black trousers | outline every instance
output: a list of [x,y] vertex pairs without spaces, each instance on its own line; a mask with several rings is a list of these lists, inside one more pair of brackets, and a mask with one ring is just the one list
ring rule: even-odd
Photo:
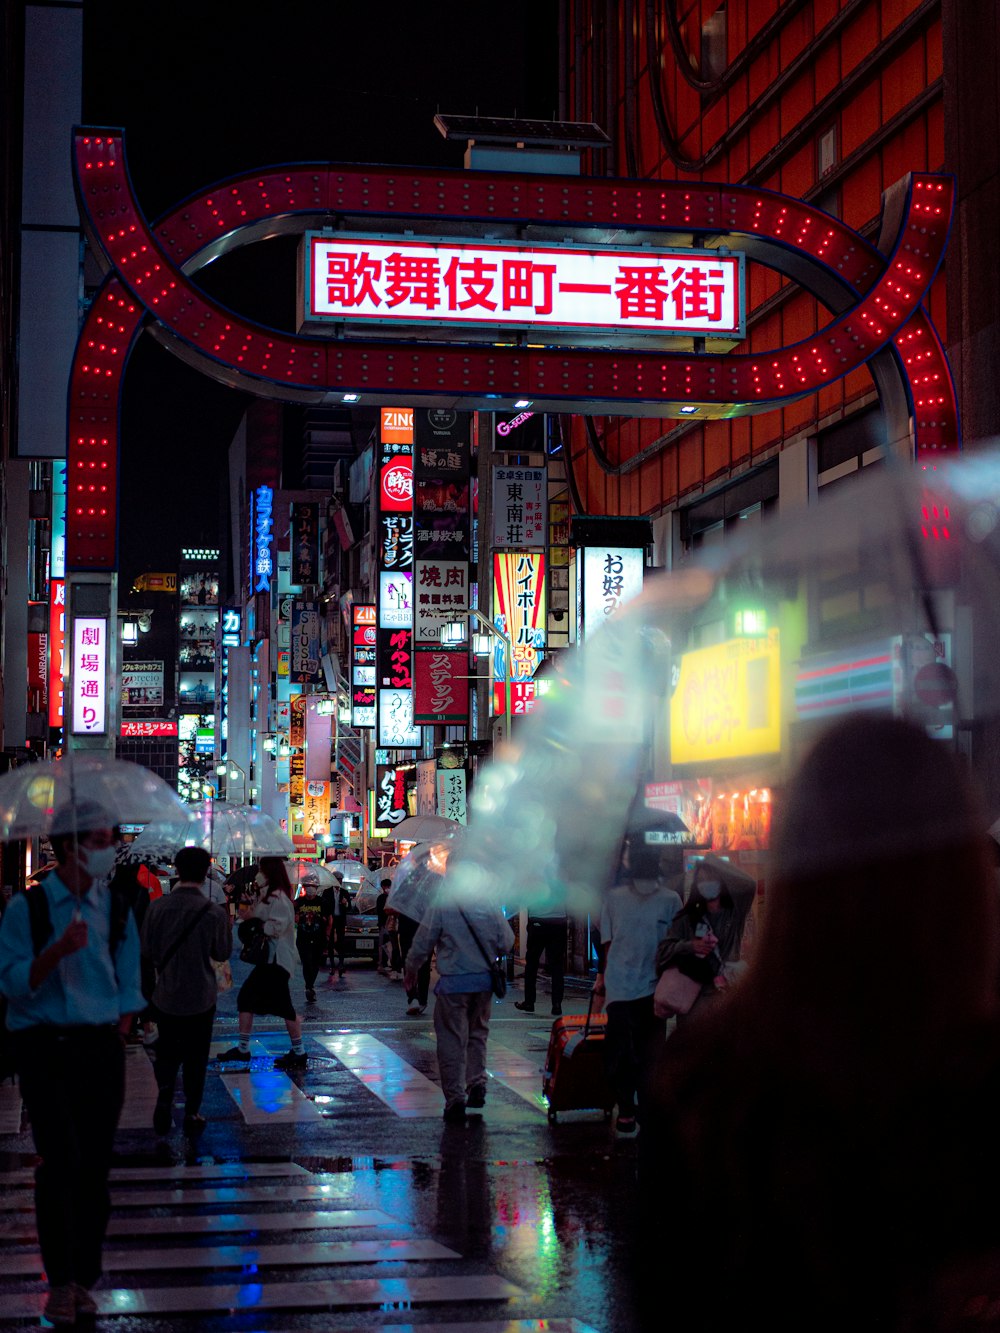
[[302,966],[305,987],[306,991],[314,989],[316,978],[323,960],[325,949],[323,940],[313,941],[300,940],[296,943]]
[[627,1117],[635,1114],[637,1097],[640,1112],[643,1110],[651,1067],[657,1056],[658,1046],[665,1042],[666,1020],[657,1018],[654,1012],[652,995],[638,999],[608,1003],[605,1054],[608,1077],[616,1097],[619,1115]]
[[[399,928],[398,932],[401,960],[404,966],[412,943],[419,927],[419,922],[401,914],[398,917]],[[418,970],[417,979],[417,989],[415,993],[407,992],[407,1000],[411,1001],[416,998],[421,1005],[426,1006],[428,1002],[431,967],[430,959]]]
[[528,918],[527,926],[524,983],[524,1003],[535,1005],[537,974],[541,958],[544,953],[551,980],[551,997],[553,1009],[561,1007],[564,993],[565,961],[568,929],[566,921],[557,921]]
[[331,926],[329,938],[329,960],[331,972],[336,969],[335,955],[339,957],[339,967],[343,971],[345,959],[346,918],[334,916],[331,920]]
[[124,1042],[115,1025],[59,1029],[38,1027],[14,1034],[21,1092],[29,1116],[35,1147],[41,1159],[35,1173],[35,1201],[38,1236],[47,1279],[53,1287],[75,1282],[89,1289],[101,1275],[101,1253],[110,1210],[108,1181],[114,1138],[124,1098]]
[[215,1013],[215,1005],[206,1011],[193,1015],[173,1015],[157,1011],[158,1037],[156,1051],[155,1072],[160,1100],[165,1102],[172,1099],[179,1070],[183,1069],[183,1086],[186,1115],[191,1116],[199,1112],[203,1096]]

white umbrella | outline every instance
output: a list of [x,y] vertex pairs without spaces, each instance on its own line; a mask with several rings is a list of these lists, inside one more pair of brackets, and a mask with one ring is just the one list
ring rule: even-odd
[[308,876],[315,876],[320,889],[324,889],[339,882],[331,870],[324,864],[309,860],[285,861],[291,885],[295,888],[300,887]]
[[405,819],[393,829],[392,836],[395,841],[424,842],[447,837],[462,826],[455,821],[438,815],[417,815]]
[[162,849],[172,844],[170,854],[185,845],[202,846],[213,854],[255,859],[261,856],[287,856],[295,850],[291,840],[270,816],[253,807],[235,805],[222,801],[207,801],[190,806],[187,818],[152,824],[142,832],[132,845],[132,856],[162,854]]
[[184,804],[161,778],[139,765],[91,753],[77,753],[58,760],[23,764],[0,777],[0,840],[5,841],[80,829],[79,818],[99,818],[105,823],[139,823],[183,818]]

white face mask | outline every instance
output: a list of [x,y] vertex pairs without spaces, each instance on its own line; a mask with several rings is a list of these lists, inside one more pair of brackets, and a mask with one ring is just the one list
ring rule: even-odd
[[257,873],[254,881],[258,888],[263,889],[267,887],[267,878],[261,873]]
[[106,877],[114,868],[116,857],[116,849],[114,845],[101,848],[89,848],[82,846],[78,847],[78,858],[88,874],[97,879]]
[[304,885],[305,895],[311,898],[316,896],[318,892],[318,884],[314,882],[306,882]]
[[717,880],[699,880],[697,887],[702,898],[709,902],[719,898],[721,891],[721,882]]

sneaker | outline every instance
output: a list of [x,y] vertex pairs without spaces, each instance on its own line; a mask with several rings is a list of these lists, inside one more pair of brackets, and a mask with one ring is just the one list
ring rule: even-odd
[[306,990],[306,998],[307,1002],[315,1002],[316,998],[316,994],[315,990],[311,988]]
[[244,1063],[249,1063],[251,1059],[251,1055],[249,1050],[245,1051],[241,1050],[238,1045],[224,1052],[216,1058],[221,1062],[237,1061]]
[[563,1011],[561,1006],[553,1006],[551,1012],[553,1016],[562,1016]]
[[76,1320],[77,1309],[75,1291],[71,1284],[50,1287],[43,1314],[43,1318],[48,1324],[56,1326],[72,1326]]
[[638,1130],[638,1124],[635,1116],[618,1116],[616,1123],[616,1134],[620,1136],[635,1136]]
[[206,1126],[207,1122],[206,1117],[198,1113],[185,1115],[183,1124],[185,1136],[194,1137],[200,1134]]
[[339,978],[342,979],[344,978],[346,974],[345,970],[342,967],[339,971]]
[[153,1130],[160,1137],[164,1137],[169,1134],[172,1128],[172,1105],[170,1100],[162,1101],[158,1100],[154,1109],[153,1118]]
[[277,1069],[286,1070],[307,1068],[308,1058],[305,1052],[301,1053],[297,1053],[292,1049],[284,1055],[275,1059],[274,1066]]
[[425,1006],[423,1006],[415,999],[409,1002],[406,1011],[407,1015],[415,1016],[424,1012]]
[[476,1085],[469,1090],[466,1104],[468,1109],[480,1109],[485,1106],[486,1094],[486,1087],[483,1085]]
[[446,1106],[443,1116],[445,1123],[452,1125],[464,1124],[466,1117],[466,1103],[463,1101],[458,1101]]
[[401,982],[403,978],[402,972],[394,971],[389,974],[389,980],[396,982]]
[[515,1002],[514,1006],[517,1010],[528,1013],[534,1013],[535,1008],[533,1003],[529,1003],[525,1001],[518,1002]]
[[86,1288],[77,1283],[71,1284],[74,1297],[76,1311],[77,1315],[91,1316],[96,1315],[98,1308],[97,1303]]

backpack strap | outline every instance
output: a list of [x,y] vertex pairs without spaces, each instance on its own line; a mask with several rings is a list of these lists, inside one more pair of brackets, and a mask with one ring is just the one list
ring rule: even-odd
[[26,892],[33,953],[36,957],[45,949],[53,933],[48,898],[42,883],[38,883]]

